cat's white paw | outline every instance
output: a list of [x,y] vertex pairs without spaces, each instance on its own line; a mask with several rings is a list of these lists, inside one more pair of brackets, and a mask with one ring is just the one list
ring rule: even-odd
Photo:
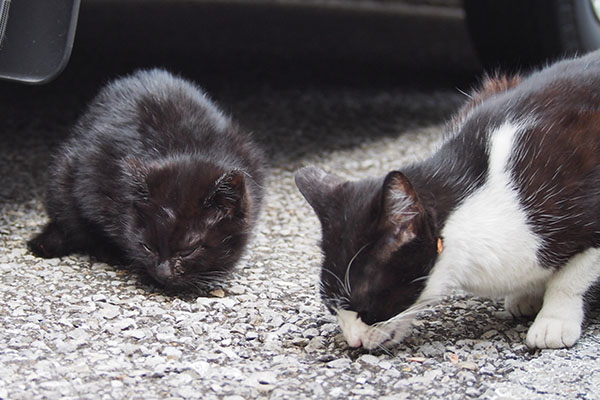
[[507,311],[515,317],[529,316],[533,316],[537,314],[541,308],[543,303],[543,300],[541,296],[533,295],[512,295],[505,298],[504,304]]
[[534,322],[527,333],[526,344],[531,349],[537,348],[541,349],[550,348],[561,348],[574,346],[581,334],[581,320],[577,319],[562,318],[554,316],[552,317],[539,315]]
[[363,347],[368,350],[374,349],[379,347],[384,348],[389,347],[401,342],[410,332],[412,326],[411,321],[413,319],[399,319],[389,323],[378,326],[371,326],[364,338],[363,343]]

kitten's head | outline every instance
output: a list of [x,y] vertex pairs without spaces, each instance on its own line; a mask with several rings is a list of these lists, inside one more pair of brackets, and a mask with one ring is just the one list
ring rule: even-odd
[[438,240],[432,215],[426,212],[412,185],[402,173],[395,171],[390,173],[382,180],[347,181],[314,167],[308,167],[296,172],[296,185],[319,217],[322,227],[322,240],[321,245],[324,256],[321,274],[321,295],[328,309],[337,316],[349,346],[372,348],[389,341],[398,341],[405,335],[410,324],[411,311],[424,288],[426,278],[437,257]]
[[134,263],[165,287],[177,289],[201,287],[221,278],[241,258],[250,230],[250,205],[245,173],[240,170],[224,171],[210,163],[175,159],[161,164],[144,165],[138,161],[127,160],[134,180],[132,202],[133,216],[129,223],[128,253]]

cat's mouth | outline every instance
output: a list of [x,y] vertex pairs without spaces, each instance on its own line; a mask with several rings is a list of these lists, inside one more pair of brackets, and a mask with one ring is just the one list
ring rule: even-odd
[[152,278],[165,287],[180,287],[185,286],[183,280],[184,270],[180,261],[166,260],[154,265],[156,266],[148,271]]
[[157,283],[161,286],[170,291],[188,291],[193,292],[198,291],[203,292],[220,284],[228,277],[228,271],[214,268],[198,268],[186,271],[183,264],[180,260],[166,260],[155,265],[155,268],[147,268],[143,270]]
[[[411,309],[401,313],[385,321],[378,322],[370,325],[362,321],[358,313],[348,310],[338,309],[336,312],[338,321],[347,344],[351,347],[356,348],[362,347],[368,350],[379,348],[387,348],[399,343],[408,335],[411,329],[414,317],[414,313]],[[422,307],[414,307],[419,310]]]

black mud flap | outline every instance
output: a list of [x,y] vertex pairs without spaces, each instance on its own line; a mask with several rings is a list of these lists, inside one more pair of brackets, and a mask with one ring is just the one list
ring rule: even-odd
[[0,78],[35,84],[45,83],[53,79],[65,68],[70,56],[74,39],[79,9],[80,0],[0,0]]

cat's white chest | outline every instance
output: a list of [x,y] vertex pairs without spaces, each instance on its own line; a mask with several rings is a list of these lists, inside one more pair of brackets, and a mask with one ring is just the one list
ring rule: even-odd
[[494,297],[526,291],[543,283],[550,277],[551,271],[540,267],[537,255],[541,241],[532,230],[527,221],[527,215],[519,200],[518,195],[506,166],[512,151],[515,138],[522,127],[507,123],[492,133],[490,143],[488,173],[485,184],[476,190],[450,215],[442,232],[445,247],[434,268],[423,297],[440,295],[451,287],[463,289],[477,295]]

